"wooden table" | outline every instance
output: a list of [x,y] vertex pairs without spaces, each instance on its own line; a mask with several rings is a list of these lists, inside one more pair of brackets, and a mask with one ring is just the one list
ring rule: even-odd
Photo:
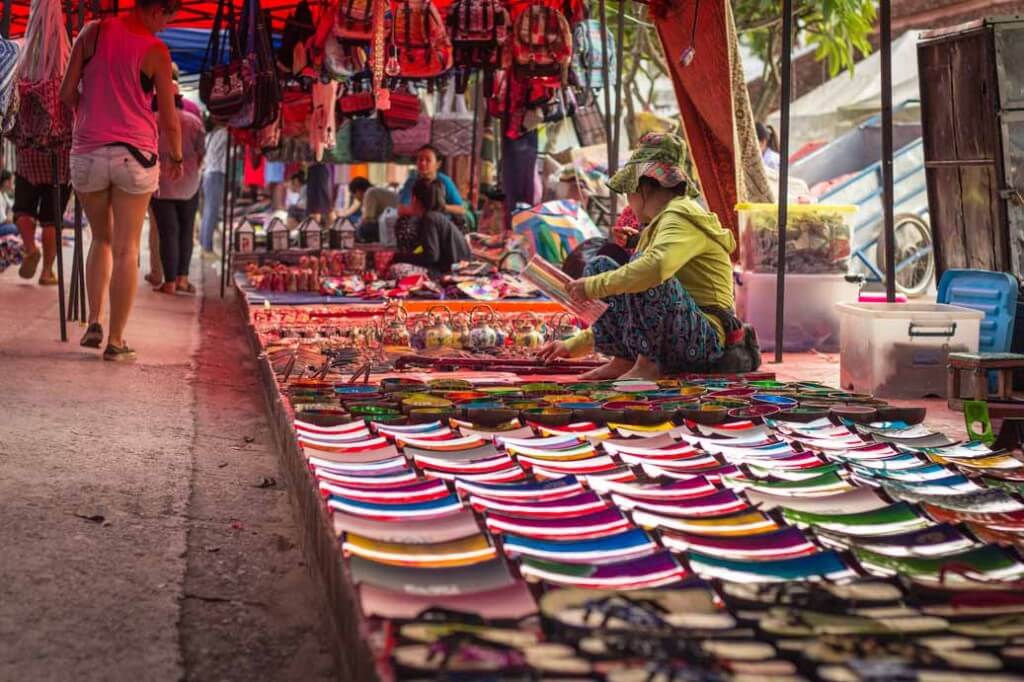
[[947,397],[951,408],[959,409],[962,372],[971,371],[974,379],[974,399],[980,401],[990,401],[988,389],[988,371],[994,371],[997,375],[996,393],[990,398],[999,401],[1012,401],[1013,371],[1017,369],[1024,369],[1024,354],[1006,353],[949,353],[947,360]]

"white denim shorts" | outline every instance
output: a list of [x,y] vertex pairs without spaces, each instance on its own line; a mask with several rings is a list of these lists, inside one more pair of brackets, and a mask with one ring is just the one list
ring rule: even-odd
[[160,172],[159,162],[151,168],[144,168],[127,148],[119,146],[106,146],[84,154],[73,154],[70,158],[70,174],[72,185],[76,191],[87,193],[102,191],[114,186],[128,194],[145,194],[155,192],[159,186]]

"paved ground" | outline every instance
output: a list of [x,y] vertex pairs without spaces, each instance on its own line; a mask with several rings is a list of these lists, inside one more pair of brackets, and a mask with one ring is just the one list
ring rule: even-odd
[[69,344],[58,343],[56,291],[21,281],[13,268],[0,276],[0,391],[6,411],[0,426],[0,548],[0,680],[227,680],[332,679],[333,667],[313,585],[296,544],[298,536],[272,451],[260,392],[235,307],[216,298],[216,276],[206,271],[207,298],[167,297],[141,288],[126,338],[141,354],[135,365],[108,364],[76,344],[83,328],[72,324]]

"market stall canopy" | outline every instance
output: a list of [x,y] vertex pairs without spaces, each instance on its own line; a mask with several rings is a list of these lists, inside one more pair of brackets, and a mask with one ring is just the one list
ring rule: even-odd
[[[835,139],[868,117],[880,112],[882,87],[880,63],[881,51],[876,51],[856,65],[852,73],[842,73],[791,103],[791,149],[796,150],[808,142]],[[919,99],[917,56],[916,46],[918,33],[913,31],[903,35],[892,43],[893,101],[898,103]],[[910,117],[919,117],[919,108],[904,108],[897,116],[901,120]],[[776,112],[769,117],[769,122],[778,129],[780,113]]]

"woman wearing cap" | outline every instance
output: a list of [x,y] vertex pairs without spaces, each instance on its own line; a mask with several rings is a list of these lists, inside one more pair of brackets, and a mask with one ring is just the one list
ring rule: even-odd
[[549,343],[540,350],[542,360],[583,355],[596,350],[612,358],[607,364],[583,376],[588,379],[629,378],[656,378],[664,374],[705,369],[721,357],[728,337],[744,331],[732,311],[734,303],[731,254],[737,246],[733,234],[720,226],[718,218],[696,203],[701,192],[691,172],[688,151],[681,138],[671,134],[653,133],[644,136],[630,160],[608,183],[611,190],[628,195],[629,205],[644,228],[631,261],[621,267],[608,257],[599,257],[587,264],[582,278],[567,284],[570,297],[579,301],[602,299],[610,306],[593,327],[564,342]]

